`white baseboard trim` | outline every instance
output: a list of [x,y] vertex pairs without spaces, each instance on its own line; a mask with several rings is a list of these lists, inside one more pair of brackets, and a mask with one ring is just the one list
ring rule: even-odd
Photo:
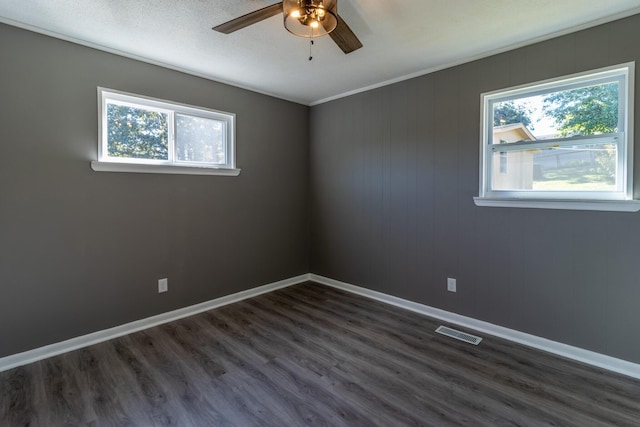
[[300,283],[310,280],[322,284],[367,297],[450,323],[502,338],[601,368],[640,379],[640,365],[620,359],[554,341],[425,305],[329,278],[314,274],[305,274],[236,293],[132,322],[20,353],[0,358],[0,372],[85,347],[176,320]]
[[325,285],[370,298],[457,325],[495,336],[584,363],[632,377],[640,379],[640,364],[634,363],[540,337],[457,314],[368,289],[314,274],[310,274],[310,280]]
[[310,277],[309,273],[261,286],[193,305],[132,322],[122,325],[88,334],[20,353],[0,358],[0,372],[95,344],[166,323],[250,298],[279,289],[308,281]]

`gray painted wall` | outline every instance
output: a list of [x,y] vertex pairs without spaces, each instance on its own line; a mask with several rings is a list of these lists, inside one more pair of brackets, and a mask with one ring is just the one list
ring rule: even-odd
[[[0,260],[0,357],[308,272],[308,107],[268,97],[0,24]],[[105,87],[237,113],[237,164],[242,171],[239,177],[161,175],[93,172],[89,162],[97,158],[97,85]],[[157,278],[169,277],[169,293],[157,295]]]
[[[608,65],[640,59],[640,15],[315,107],[306,107],[6,26],[0,24],[0,141],[4,155],[0,157],[0,357],[307,272],[312,272],[624,359],[640,362],[640,348],[632,337],[640,336],[640,218],[637,214],[490,208],[477,208],[472,201],[478,186],[479,96],[481,92]],[[96,173],[88,165],[97,155],[96,85],[237,113],[238,178]],[[156,279],[169,276],[170,292],[158,296]],[[446,293],[446,276],[458,278],[458,294]],[[640,189],[640,151],[636,151],[636,190]],[[308,234],[312,238],[310,268]]]
[[[640,363],[640,233],[640,214],[475,207],[472,198],[478,193],[480,93],[492,90],[634,60],[640,61],[640,15],[314,107],[311,112],[311,272],[529,333]],[[635,194],[640,197],[640,147],[636,145]],[[636,78],[636,139],[640,137],[639,82]],[[446,277],[458,279],[458,293],[446,292]]]

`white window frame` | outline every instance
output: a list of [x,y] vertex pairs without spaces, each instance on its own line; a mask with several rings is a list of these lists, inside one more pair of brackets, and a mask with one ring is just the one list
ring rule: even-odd
[[[193,106],[105,88],[98,87],[98,160],[90,162],[92,169],[96,171],[119,172],[150,173],[205,175],[224,175],[237,176],[241,171],[235,167],[235,114],[206,108]],[[107,102],[109,102],[160,112],[168,115],[168,160],[108,156]],[[199,118],[211,119],[222,122],[224,127],[225,164],[183,161],[175,159],[175,121],[178,114]]]
[[[634,86],[635,62],[629,62],[624,64],[494,91],[481,94],[480,181],[478,197],[474,197],[475,204],[479,206],[566,209],[593,210],[634,211],[640,210],[640,201],[633,200],[633,143]],[[598,135],[519,142],[504,144],[493,144],[493,107],[494,103],[570,89],[582,86],[587,82],[594,83],[605,83],[611,81],[619,81],[621,85],[619,103],[619,132],[615,134]],[[491,189],[494,152],[506,152],[526,149],[541,149],[565,145],[569,146],[601,143],[614,142],[617,146],[618,159],[615,191],[548,191],[538,190],[506,191]]]

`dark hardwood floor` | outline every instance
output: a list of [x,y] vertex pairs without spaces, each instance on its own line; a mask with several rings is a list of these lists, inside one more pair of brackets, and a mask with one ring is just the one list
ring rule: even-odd
[[378,302],[309,282],[29,365],[0,373],[0,426],[64,426],[83,425],[106,426],[377,426],[588,426],[640,426],[640,382],[488,336],[476,347],[433,333],[441,322]]

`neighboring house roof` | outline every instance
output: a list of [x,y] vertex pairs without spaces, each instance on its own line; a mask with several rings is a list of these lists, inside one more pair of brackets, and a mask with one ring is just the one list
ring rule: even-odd
[[494,141],[516,142],[519,141],[533,141],[537,139],[526,126],[522,123],[515,123],[499,126],[493,126],[493,137]]

